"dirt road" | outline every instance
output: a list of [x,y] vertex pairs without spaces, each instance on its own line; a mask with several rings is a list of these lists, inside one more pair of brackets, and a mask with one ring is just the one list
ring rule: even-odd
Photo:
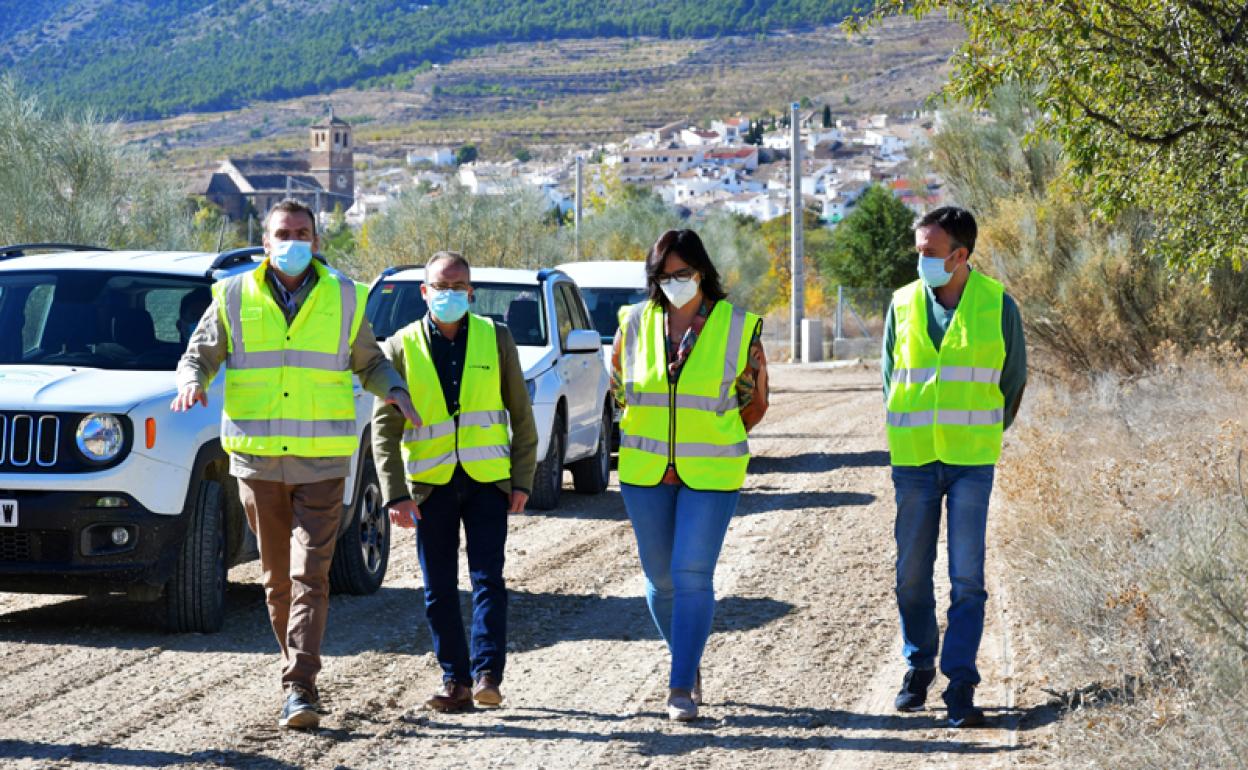
[[988,628],[980,659],[986,682],[979,695],[994,721],[992,728],[957,732],[942,727],[942,710],[895,716],[890,701],[902,675],[892,591],[892,507],[876,368],[774,368],[772,410],[752,436],[752,470],[717,571],[718,613],[704,663],[707,704],[699,721],[684,726],[662,719],[667,667],[665,651],[647,615],[632,534],[616,487],[592,499],[567,492],[560,510],[514,518],[507,548],[511,625],[504,708],[445,716],[420,710],[439,677],[421,612],[420,577],[412,539],[396,540],[387,583],[376,596],[333,598],[321,685],[331,713],[312,735],[278,730],[277,647],[268,629],[255,563],[232,571],[226,629],[216,635],[165,636],[134,619],[126,604],[0,593],[0,767],[254,767],[258,768],[627,767],[786,768],[995,767],[1022,760],[1011,686],[1011,654],[998,590],[990,600]]

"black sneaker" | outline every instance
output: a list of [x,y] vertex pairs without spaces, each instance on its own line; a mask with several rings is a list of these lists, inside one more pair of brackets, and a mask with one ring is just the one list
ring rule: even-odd
[[910,712],[921,710],[925,703],[928,689],[935,677],[935,669],[909,669],[905,675],[901,688],[894,701],[895,709],[899,711]]
[[980,726],[985,724],[985,716],[983,711],[974,705],[974,686],[964,682],[951,682],[944,692],[943,697],[948,710],[948,721],[950,726],[955,728]]
[[292,687],[288,693],[278,722],[279,726],[297,729],[316,729],[319,725],[319,701],[315,699],[304,689],[297,687]]

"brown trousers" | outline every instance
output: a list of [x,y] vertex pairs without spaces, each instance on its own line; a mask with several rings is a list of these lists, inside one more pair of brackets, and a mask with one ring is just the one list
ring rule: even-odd
[[339,478],[307,484],[287,484],[280,482],[238,479],[240,496],[250,526],[257,537],[269,616],[283,656],[282,685],[284,689],[296,684],[307,689],[313,697],[317,697],[316,677],[321,667],[320,651],[327,620],[329,601],[329,576],[340,519],[345,480]]

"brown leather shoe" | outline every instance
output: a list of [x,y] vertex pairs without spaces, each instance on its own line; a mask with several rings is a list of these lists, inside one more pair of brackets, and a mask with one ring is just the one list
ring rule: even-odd
[[465,711],[472,708],[472,692],[468,686],[451,680],[446,680],[440,690],[425,701],[426,708],[445,713]]
[[499,706],[503,699],[497,680],[487,673],[478,678],[472,691],[473,697],[477,704],[487,706]]

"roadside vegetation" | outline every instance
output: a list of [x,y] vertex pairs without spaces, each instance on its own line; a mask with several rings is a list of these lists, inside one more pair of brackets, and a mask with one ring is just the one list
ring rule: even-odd
[[123,145],[117,126],[100,121],[95,115],[53,111],[19,88],[12,76],[0,76],[0,242],[9,244],[38,241],[64,242],[120,248],[195,248],[203,239],[193,222],[190,205],[168,176],[154,168],[143,154]]

